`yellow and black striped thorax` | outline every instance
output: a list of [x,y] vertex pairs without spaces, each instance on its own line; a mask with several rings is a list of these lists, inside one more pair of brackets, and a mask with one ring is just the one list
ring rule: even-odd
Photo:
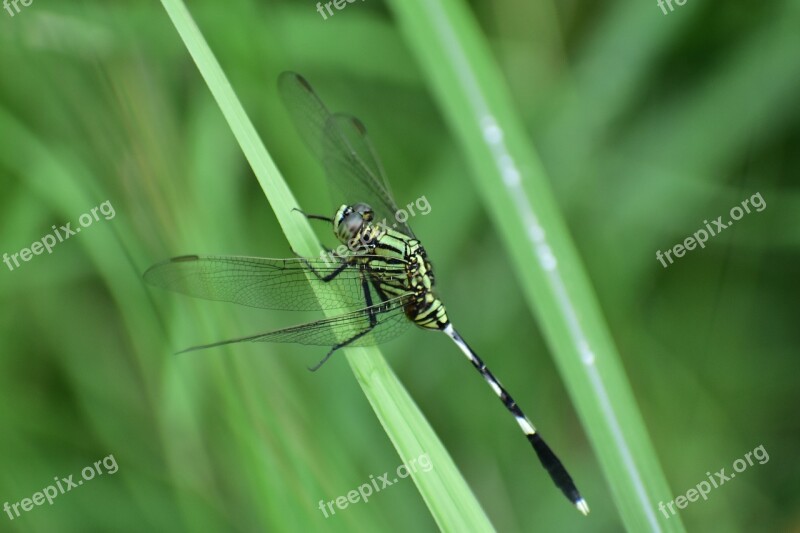
[[434,295],[434,274],[425,250],[417,239],[379,224],[366,222],[353,237],[361,243],[364,251],[369,257],[364,260],[368,270],[375,280],[376,288],[387,299],[409,293],[413,294],[405,308],[406,316],[422,328],[437,329],[444,329],[449,323],[444,304]]

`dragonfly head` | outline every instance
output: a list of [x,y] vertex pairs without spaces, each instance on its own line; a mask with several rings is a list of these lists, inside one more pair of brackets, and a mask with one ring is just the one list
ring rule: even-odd
[[342,205],[337,212],[334,218],[334,231],[338,239],[344,243],[348,243],[353,239],[364,224],[373,220],[374,216],[373,210],[369,205],[362,203],[358,203],[353,205]]

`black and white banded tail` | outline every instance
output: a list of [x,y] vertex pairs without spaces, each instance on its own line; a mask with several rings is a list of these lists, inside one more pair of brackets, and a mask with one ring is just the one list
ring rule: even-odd
[[526,437],[533,447],[543,467],[547,470],[555,484],[576,507],[585,515],[589,513],[589,506],[581,496],[571,477],[561,462],[535,429],[533,425],[509,394],[477,355],[468,345],[453,327],[452,324],[448,324],[443,330],[456,344],[480,373],[504,405],[515,418]]

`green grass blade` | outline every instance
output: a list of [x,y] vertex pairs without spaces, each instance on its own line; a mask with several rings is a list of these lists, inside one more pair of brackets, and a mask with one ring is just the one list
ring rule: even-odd
[[[419,60],[451,126],[470,159],[479,188],[513,258],[516,270],[530,305],[537,316],[604,471],[623,522],[630,531],[683,531],[683,527],[677,515],[668,521],[657,509],[658,502],[672,500],[670,493],[598,303],[550,189],[546,175],[511,104],[500,71],[491,58],[489,48],[463,3],[456,0],[394,0],[391,4],[408,41]],[[571,472],[580,488],[580,472]],[[591,506],[593,494],[583,494]]]
[[[439,527],[449,531],[491,531],[492,527],[474,496],[430,426],[389,367],[377,348],[346,349],[347,358],[356,377],[380,421],[404,462],[424,453],[428,454],[434,467],[431,471],[412,474],[413,479]],[[306,219],[291,211],[297,203],[260,139],[231,86],[188,11],[181,0],[162,0],[163,5],[206,82],[259,181],[290,244],[301,255],[316,255],[321,248]]]

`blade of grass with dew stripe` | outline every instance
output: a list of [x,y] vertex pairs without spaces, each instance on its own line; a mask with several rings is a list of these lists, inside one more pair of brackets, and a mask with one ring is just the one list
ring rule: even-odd
[[[439,527],[448,531],[492,531],[492,526],[465,481],[428,423],[392,371],[377,348],[346,348],[347,359],[376,415],[404,462],[427,453],[434,467],[430,472],[412,473],[412,477]],[[183,2],[179,0],[162,0],[163,5],[207,84],[262,187],[289,242],[302,255],[313,256],[321,247],[306,219],[291,212],[297,203],[257,134],[222,70]]]
[[[423,69],[451,127],[469,157],[478,186],[487,203],[487,209],[504,238],[527,299],[537,317],[599,460],[624,524],[631,531],[683,531],[679,516],[669,520],[657,511],[658,502],[671,500],[670,492],[592,288],[565,225],[543,169],[512,106],[499,69],[491,57],[488,46],[463,2],[456,0],[392,0],[390,4],[406,38]],[[572,472],[579,486],[581,474]],[[591,494],[583,494],[591,506]]]

